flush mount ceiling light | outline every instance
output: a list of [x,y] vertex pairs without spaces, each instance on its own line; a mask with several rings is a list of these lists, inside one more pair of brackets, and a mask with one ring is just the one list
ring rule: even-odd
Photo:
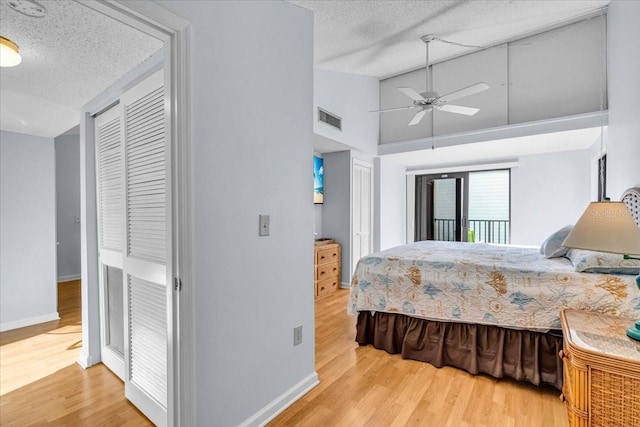
[[43,6],[37,2],[33,0],[9,0],[7,3],[10,7],[18,12],[30,17],[40,18],[44,17],[47,13],[47,9]]
[[18,65],[22,60],[20,55],[18,46],[10,40],[4,37],[0,36],[0,67],[12,67]]

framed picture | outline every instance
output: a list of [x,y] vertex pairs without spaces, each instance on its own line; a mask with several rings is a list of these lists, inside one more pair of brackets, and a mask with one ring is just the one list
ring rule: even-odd
[[324,182],[323,159],[320,157],[314,156],[314,204],[323,204],[324,186]]

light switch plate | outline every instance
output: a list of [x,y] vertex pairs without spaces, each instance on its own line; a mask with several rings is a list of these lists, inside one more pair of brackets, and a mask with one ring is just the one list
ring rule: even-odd
[[262,214],[260,215],[259,216],[259,236],[269,236],[270,232],[270,216],[268,215]]

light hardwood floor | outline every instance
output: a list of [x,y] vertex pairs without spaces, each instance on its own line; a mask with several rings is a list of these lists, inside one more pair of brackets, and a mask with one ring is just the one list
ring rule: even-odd
[[320,380],[320,384],[272,421],[268,426],[457,426],[537,426],[567,426],[567,417],[564,405],[559,399],[560,392],[552,388],[541,388],[508,380],[497,380],[484,375],[472,376],[463,371],[448,367],[438,369],[426,363],[403,359],[398,355],[390,355],[371,346],[359,347],[355,342],[355,318],[346,314],[348,291],[341,290],[316,302],[316,367]]
[[0,333],[0,426],[7,426],[145,426],[152,425],[138,410],[125,399],[123,382],[103,365],[99,364],[84,371],[77,363],[81,346],[80,281],[62,283],[58,285],[58,310],[61,320]]
[[[482,376],[472,376],[453,368],[435,368],[428,364],[404,359],[369,346],[359,347],[355,342],[355,318],[346,315],[348,291],[341,290],[316,302],[316,368],[321,381],[319,385],[271,422],[269,426],[493,426],[567,426],[566,413],[557,390]],[[61,321],[0,333],[0,426],[147,426],[151,423],[124,398],[123,383],[101,363],[84,371],[76,362],[81,345],[80,306],[80,282],[59,285],[59,307]]]

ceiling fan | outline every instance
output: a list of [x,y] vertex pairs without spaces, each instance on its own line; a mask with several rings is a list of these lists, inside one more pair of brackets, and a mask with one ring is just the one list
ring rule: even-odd
[[398,87],[397,89],[413,100],[413,105],[402,107],[371,111],[380,113],[385,112],[417,108],[422,108],[416,113],[408,124],[410,126],[418,124],[426,114],[434,109],[441,111],[471,116],[477,113],[480,109],[450,104],[448,103],[452,101],[488,90],[489,86],[483,82],[466,87],[444,95],[440,95],[431,89],[431,78],[429,68],[429,43],[435,39],[435,35],[426,35],[420,38],[426,45],[426,82],[427,92],[420,93],[409,87]]

